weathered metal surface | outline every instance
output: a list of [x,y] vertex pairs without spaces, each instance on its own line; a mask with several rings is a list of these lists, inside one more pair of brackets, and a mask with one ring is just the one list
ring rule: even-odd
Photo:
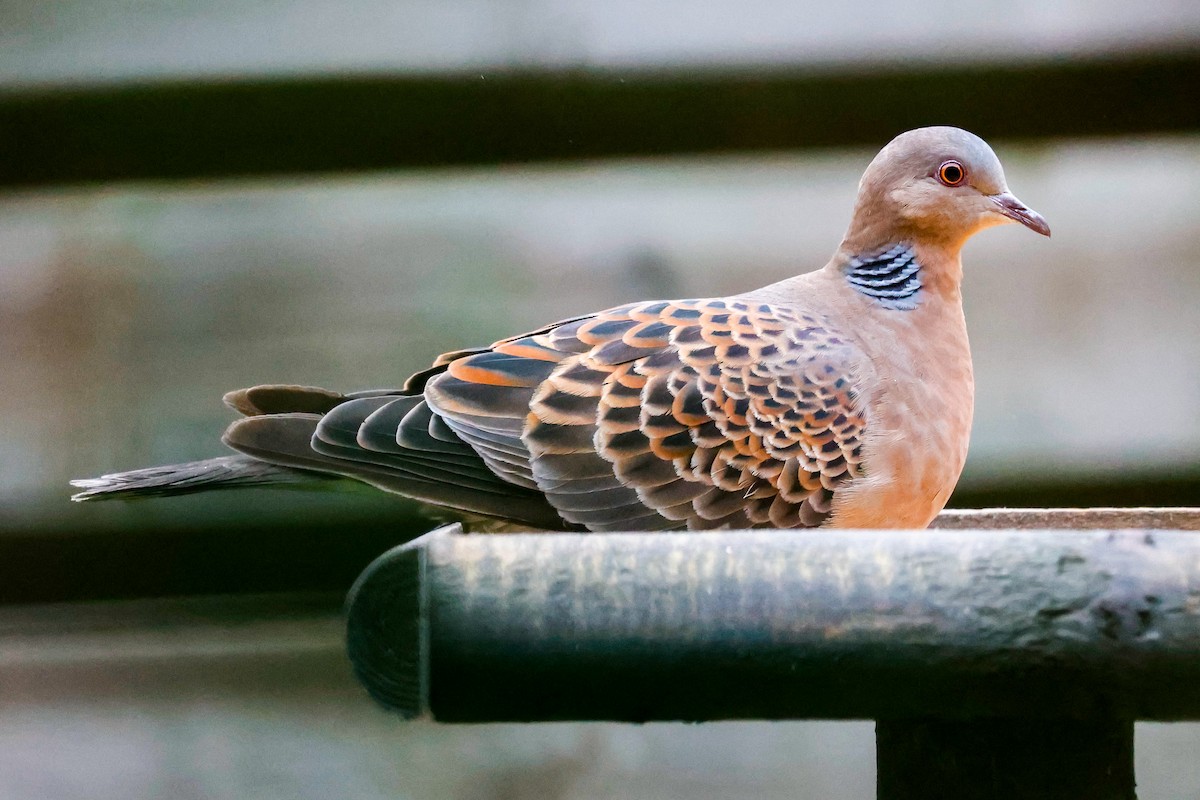
[[359,677],[380,701],[407,716],[427,714],[444,721],[855,718],[883,719],[1003,717],[1165,719],[1200,718],[1200,535],[1179,531],[760,531],[693,534],[562,534],[465,536],[444,528],[383,556],[360,579],[350,603],[349,647]]

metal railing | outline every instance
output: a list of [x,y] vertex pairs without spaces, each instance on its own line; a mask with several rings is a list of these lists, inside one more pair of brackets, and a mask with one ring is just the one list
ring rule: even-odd
[[941,528],[925,531],[768,531],[681,533],[463,535],[457,525],[441,529],[381,556],[361,577],[350,599],[348,641],[357,675],[376,699],[405,716],[456,722],[580,720],[876,719],[879,797],[1133,798],[1133,720],[1200,719],[1200,535],[1200,510],[1123,510],[956,513],[940,518]]

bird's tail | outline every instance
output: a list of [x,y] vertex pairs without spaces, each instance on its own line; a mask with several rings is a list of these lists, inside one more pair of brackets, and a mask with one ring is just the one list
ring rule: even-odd
[[271,485],[304,484],[338,477],[300,469],[275,465],[241,455],[233,455],[180,464],[153,467],[104,475],[97,478],[72,480],[71,485],[84,490],[72,496],[71,500],[80,501],[172,495],[226,488],[240,488]]

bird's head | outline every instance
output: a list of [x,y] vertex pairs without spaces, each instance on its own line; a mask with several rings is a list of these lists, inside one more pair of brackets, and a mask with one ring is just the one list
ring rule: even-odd
[[1025,206],[1009,191],[1001,164],[989,145],[976,135],[954,127],[926,127],[902,133],[885,146],[867,168],[860,183],[854,218],[847,237],[868,240],[890,230],[929,243],[937,243],[957,249],[973,234],[985,228],[1015,220],[1038,233],[1050,236],[1050,228],[1042,216]]

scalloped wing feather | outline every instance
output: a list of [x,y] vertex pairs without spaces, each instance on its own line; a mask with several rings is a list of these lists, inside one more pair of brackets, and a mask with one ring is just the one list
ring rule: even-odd
[[581,527],[593,530],[816,526],[830,517],[833,494],[861,471],[861,443],[867,422],[855,399],[853,366],[864,356],[821,318],[785,307],[735,298],[635,304],[569,320],[480,348],[444,354],[429,369],[410,378],[405,391],[383,390],[344,395],[306,387],[256,387],[229,395],[231,405],[251,416],[231,427],[225,440],[238,450],[286,465],[333,472],[459,510],[532,522],[546,528]]
[[492,466],[501,455],[525,461],[532,480],[566,521],[596,530],[749,526],[804,527],[820,525],[830,514],[833,493],[861,470],[861,441],[867,422],[855,399],[853,366],[863,355],[822,319],[793,310],[741,299],[643,303],[621,307],[496,343],[487,351],[462,353],[426,383],[426,395],[433,410]]

